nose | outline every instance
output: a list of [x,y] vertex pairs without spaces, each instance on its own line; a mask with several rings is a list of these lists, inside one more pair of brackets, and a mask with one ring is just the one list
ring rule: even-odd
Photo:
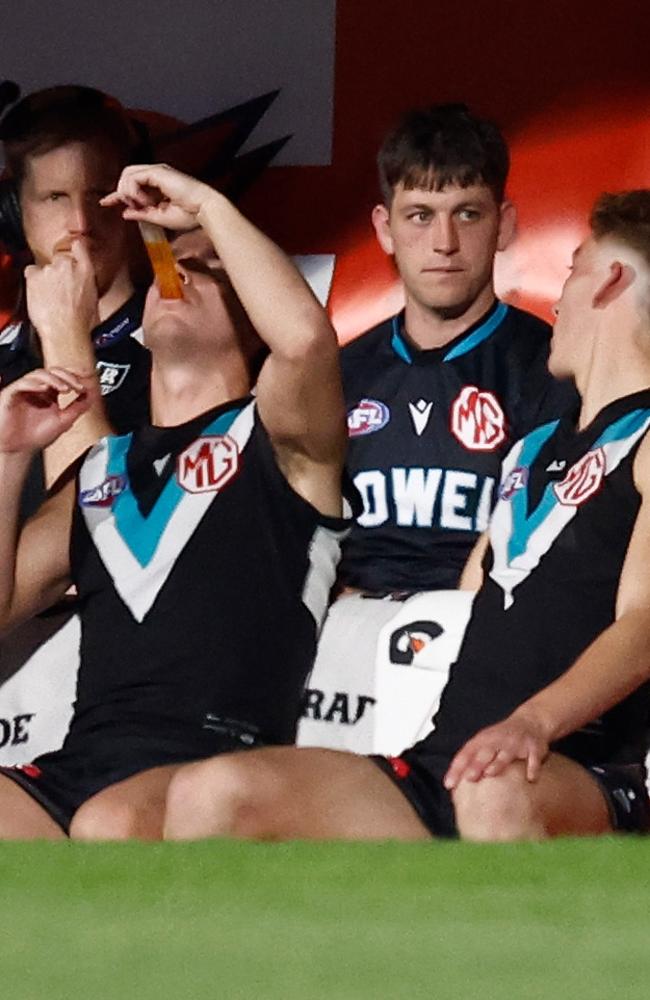
[[92,218],[92,210],[84,199],[75,199],[70,201],[67,224],[69,232],[74,235],[89,235],[93,227]]
[[450,214],[440,213],[435,218],[432,228],[433,249],[437,252],[446,255],[451,255],[458,251],[459,247],[458,235],[454,219]]

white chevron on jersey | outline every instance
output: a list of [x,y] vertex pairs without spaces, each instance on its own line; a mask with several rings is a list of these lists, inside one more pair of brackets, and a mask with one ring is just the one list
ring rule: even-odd
[[[536,508],[528,513],[528,477],[526,471],[531,467],[544,444],[557,428],[559,422],[555,421],[538,428],[513,447],[503,463],[501,484],[515,483],[514,487],[506,488],[496,504],[490,523],[490,538],[494,559],[490,576],[504,592],[504,609],[508,609],[514,601],[514,591],[534,570],[569,522],[575,517],[580,503],[572,504],[560,500],[556,486],[561,485],[551,482],[547,484]],[[627,414],[606,428],[588,450],[589,454],[601,449],[605,459],[604,477],[609,475],[619,464],[650,425],[650,411],[637,410]],[[572,469],[568,469],[566,480],[571,476]]]
[[[220,490],[192,493],[184,491],[171,476],[147,517],[141,517],[130,493],[119,494],[112,507],[82,506],[83,515],[97,551],[113,581],[117,592],[136,620],[142,622],[168,577],[176,561]],[[109,441],[124,442],[123,452],[128,446],[131,435],[117,439],[104,439],[93,448],[80,470],[79,491],[95,489],[106,481],[112,471],[109,467],[110,452]],[[236,441],[240,455],[250,436],[254,424],[255,405],[254,400],[241,410],[227,429],[229,437]],[[130,496],[129,517],[136,530],[129,532],[121,509]],[[218,418],[203,430],[202,434],[218,433],[220,428],[215,427],[222,418]]]

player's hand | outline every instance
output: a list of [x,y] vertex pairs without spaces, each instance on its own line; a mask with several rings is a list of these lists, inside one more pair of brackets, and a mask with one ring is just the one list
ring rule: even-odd
[[101,199],[101,204],[107,208],[122,203],[125,207],[123,213],[125,219],[150,222],[173,230],[188,230],[198,226],[197,216],[206,199],[215,195],[213,188],[164,164],[127,166],[122,172],[115,191]]
[[515,760],[525,761],[527,781],[533,782],[538,779],[541,767],[549,752],[548,738],[541,723],[533,714],[522,709],[516,711],[504,721],[480,731],[462,747],[453,759],[444,778],[444,786],[451,791],[463,780],[476,782],[483,778],[501,774]]
[[51,263],[43,266],[33,265],[26,267],[25,272],[28,314],[41,339],[52,342],[62,338],[67,341],[76,331],[86,337],[98,322],[98,295],[93,264],[87,247],[83,239],[76,239],[54,252]]
[[[62,368],[52,368],[33,371],[0,390],[0,453],[31,453],[44,449],[63,433],[88,409],[100,392],[95,374],[81,375]],[[62,410],[59,404],[59,398],[74,393],[74,399]]]

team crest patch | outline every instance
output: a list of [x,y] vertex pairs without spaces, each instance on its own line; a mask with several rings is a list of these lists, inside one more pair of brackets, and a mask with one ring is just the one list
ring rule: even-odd
[[350,438],[380,431],[390,420],[390,410],[383,402],[370,399],[362,399],[355,408],[349,411],[347,418],[348,433]]
[[130,369],[130,364],[125,364],[111,363],[103,361],[97,361],[96,368],[98,373],[100,386],[101,395],[104,396],[109,394],[119,388],[123,383]]
[[239,468],[239,449],[235,440],[227,434],[200,437],[178,456],[176,477],[179,484],[186,492],[193,493],[213,492],[222,489],[236,474]]
[[504,500],[510,500],[513,495],[516,491],[524,488],[527,484],[529,476],[529,471],[527,467],[516,467],[510,471],[503,481],[499,490],[499,497]]
[[469,450],[482,451],[494,451],[506,438],[505,416],[500,404],[494,394],[488,391],[480,390],[475,386],[465,386],[452,404],[450,415],[451,429],[453,434],[462,445]]
[[589,452],[569,470],[565,478],[554,486],[554,491],[560,503],[566,506],[579,506],[600,489],[606,470],[606,462],[605,453],[601,447],[593,451]]
[[84,507],[110,507],[117,496],[127,488],[127,477],[124,475],[109,475],[99,486],[79,491],[79,504]]

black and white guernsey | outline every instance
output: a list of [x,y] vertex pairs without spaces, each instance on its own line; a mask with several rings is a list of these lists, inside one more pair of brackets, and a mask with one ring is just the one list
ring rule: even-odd
[[364,510],[344,547],[340,573],[343,583],[366,590],[425,590],[455,587],[474,540],[487,525],[501,462],[511,445],[536,425],[574,405],[577,399],[568,383],[556,383],[545,369],[551,328],[535,316],[499,302],[478,322],[443,348],[418,351],[405,335],[402,314],[386,321],[342,349],[342,366],[350,440],[348,469],[364,501]]

